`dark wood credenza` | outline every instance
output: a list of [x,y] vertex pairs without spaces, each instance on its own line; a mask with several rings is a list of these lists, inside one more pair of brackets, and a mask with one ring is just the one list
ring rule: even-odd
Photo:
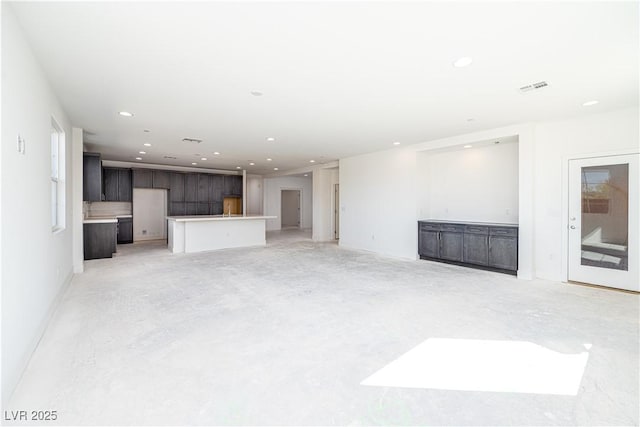
[[418,252],[421,259],[433,260],[512,274],[516,275],[518,267],[518,224],[510,224],[480,223],[472,222],[453,222],[434,220],[418,221]]

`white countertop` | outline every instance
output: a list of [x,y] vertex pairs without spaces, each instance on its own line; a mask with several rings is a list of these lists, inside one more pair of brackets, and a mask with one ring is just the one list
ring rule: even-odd
[[221,215],[198,215],[194,216],[171,216],[165,217],[170,221],[183,222],[206,221],[228,221],[257,220],[276,219],[278,216],[271,216],[249,215],[246,216],[240,215],[225,216]]
[[83,224],[104,223],[117,223],[117,218],[113,217],[105,217],[101,218],[87,218],[83,220]]
[[132,218],[132,214],[125,214],[121,215],[108,215],[92,216],[86,217],[82,222],[86,224],[91,223],[109,223],[116,222],[120,218]]

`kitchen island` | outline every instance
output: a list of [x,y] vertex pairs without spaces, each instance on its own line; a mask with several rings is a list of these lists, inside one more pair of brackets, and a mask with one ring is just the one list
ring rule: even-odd
[[266,220],[278,218],[274,216],[252,216],[234,215],[230,216],[216,215],[200,215],[196,216],[168,216],[168,248],[173,253],[188,253],[220,249],[266,245]]

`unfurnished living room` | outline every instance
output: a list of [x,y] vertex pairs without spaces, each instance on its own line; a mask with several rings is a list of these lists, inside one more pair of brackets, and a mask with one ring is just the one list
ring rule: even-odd
[[1,400],[3,425],[329,425],[636,426],[640,424],[639,1],[262,1],[62,2],[1,1],[2,143],[0,153]]

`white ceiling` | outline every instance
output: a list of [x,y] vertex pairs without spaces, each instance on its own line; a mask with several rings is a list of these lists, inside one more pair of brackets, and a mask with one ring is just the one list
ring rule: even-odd
[[[85,129],[89,148],[103,153],[105,159],[132,161],[144,149],[143,162],[219,168],[245,167],[250,173],[266,173],[309,166],[311,158],[321,163],[361,153],[393,148],[392,141],[400,141],[403,146],[437,138],[516,123],[600,112],[638,104],[638,2],[139,2],[23,2],[12,4],[32,46],[73,124]],[[549,82],[550,87],[523,95],[517,88],[542,80]],[[473,57],[472,66],[454,69],[452,62],[460,56]],[[183,137],[203,139],[201,144],[182,144]],[[117,115],[122,109],[136,114],[132,119]],[[593,107],[581,106],[592,98],[601,102]],[[250,91],[263,91],[263,96],[252,96]],[[165,155],[176,156],[178,160],[164,160]]]

